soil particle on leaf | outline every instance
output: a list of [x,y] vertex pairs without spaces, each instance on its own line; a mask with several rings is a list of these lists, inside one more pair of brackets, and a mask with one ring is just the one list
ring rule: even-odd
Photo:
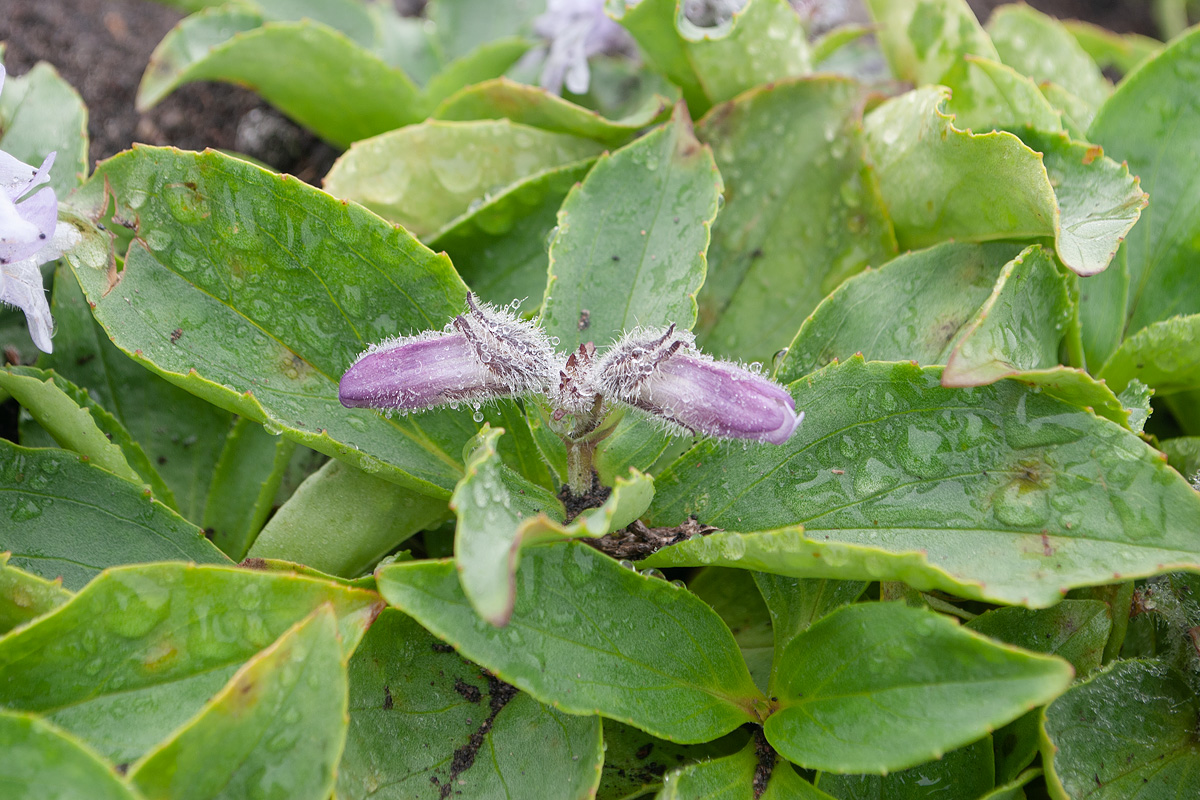
[[390,691],[390,687],[384,684],[384,693],[383,710],[392,710],[394,706],[394,700]]
[[637,560],[648,557],[662,548],[684,541],[695,535],[704,535],[722,530],[716,527],[699,523],[694,519],[690,518],[679,526],[651,528],[640,521],[636,521],[622,530],[611,533],[597,539],[582,539],[585,543],[615,559]]
[[449,653],[454,652],[454,648],[451,645],[439,642],[435,642],[431,643],[432,652],[441,653]]
[[481,689],[466,682],[460,678],[456,678],[454,686],[454,690],[462,697],[466,700],[472,703],[479,703],[482,697]]
[[755,750],[758,762],[755,771],[752,786],[755,800],[761,797],[766,790],[777,761],[777,754],[767,741],[761,729],[756,729],[754,734]]
[[[452,793],[460,775],[472,767],[486,736],[490,731],[498,714],[517,694],[518,689],[489,674],[487,674],[490,714],[470,736],[467,743],[455,750],[451,759],[449,774],[444,782],[439,781],[436,776],[431,777],[431,782],[439,788],[439,799],[444,800]],[[460,680],[456,681],[455,690],[463,694],[459,687],[460,683],[475,691],[476,698],[470,702],[479,702],[479,689],[466,684]]]
[[593,479],[592,488],[582,495],[575,495],[566,484],[559,489],[558,498],[563,504],[566,511],[565,522],[569,523],[583,511],[601,506],[611,496],[611,488],[601,485],[598,474],[593,473]]

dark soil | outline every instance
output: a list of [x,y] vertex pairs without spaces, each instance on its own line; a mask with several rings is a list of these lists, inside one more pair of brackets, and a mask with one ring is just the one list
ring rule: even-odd
[[695,535],[705,535],[722,529],[699,523],[694,519],[689,519],[679,526],[650,528],[639,520],[625,528],[596,539],[584,538],[583,542],[615,559],[626,559],[635,561],[646,558],[662,548],[684,541]]
[[[316,184],[337,157],[337,151],[283,117],[248,90],[226,84],[200,83],[185,85],[144,115],[134,108],[136,89],[153,49],[183,14],[148,0],[3,0],[0,16],[0,40],[8,44],[4,62],[11,75],[21,75],[41,59],[50,62],[80,92],[90,111],[91,159],[97,160],[109,157],[137,142],[199,150],[209,147],[236,150]],[[1155,35],[1150,3],[1145,0],[1031,0],[1030,5],[1060,17],[1085,19],[1118,31]],[[982,20],[1003,0],[968,0]],[[404,12],[418,11],[425,0],[394,0]]]
[[777,761],[777,753],[767,741],[761,728],[756,728],[754,734],[755,748],[757,763],[752,784],[754,799],[758,800],[766,790]]
[[[486,736],[491,729],[498,714],[517,693],[518,689],[488,674],[489,714],[476,731],[471,734],[467,744],[457,749],[451,758],[449,775],[444,782],[439,782],[436,776],[431,776],[431,782],[439,788],[439,796],[444,800],[452,793],[460,775],[472,767]],[[475,690],[475,699],[467,698],[472,702],[479,702],[479,690],[472,686]],[[462,694],[457,685],[461,680],[456,683],[455,690]]]

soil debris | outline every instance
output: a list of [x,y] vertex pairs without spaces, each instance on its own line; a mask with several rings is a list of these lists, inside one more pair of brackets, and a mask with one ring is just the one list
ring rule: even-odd
[[460,678],[456,678],[453,690],[466,700],[472,703],[479,703],[482,697],[481,689],[466,682]]
[[692,517],[679,526],[650,528],[639,520],[621,530],[596,539],[582,539],[585,543],[615,559],[641,560],[663,548],[686,540],[694,536],[705,535],[723,530],[716,527],[700,523]]
[[[515,687],[500,680],[492,675],[485,673],[487,678],[489,699],[489,715],[469,737],[467,744],[456,749],[451,759],[449,775],[443,783],[435,776],[431,776],[430,781],[439,788],[439,799],[444,800],[451,795],[460,775],[472,767],[486,736],[490,731],[498,714],[519,692]],[[463,694],[459,687],[460,683],[475,691],[476,699],[470,702],[478,702],[480,693],[478,688],[469,685],[459,679],[455,685],[455,690]]]
[[569,523],[583,511],[602,506],[611,494],[611,489],[601,484],[598,474],[593,472],[592,488],[581,496],[573,494],[568,485],[563,485],[558,492],[558,498],[563,504],[566,511],[565,523]]
[[755,750],[758,761],[755,771],[752,786],[755,800],[761,797],[766,790],[777,761],[777,753],[766,740],[762,728],[757,728],[754,734]]

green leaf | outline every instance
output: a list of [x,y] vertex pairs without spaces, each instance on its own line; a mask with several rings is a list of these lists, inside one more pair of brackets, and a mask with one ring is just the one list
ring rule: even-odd
[[1126,245],[1122,244],[1109,268],[1102,273],[1081,281],[1079,285],[1079,320],[1084,360],[1091,370],[1097,373],[1119,345],[1123,337],[1129,280]]
[[733,635],[747,663],[751,675],[759,689],[767,693],[773,658],[772,618],[756,586],[756,575],[743,570],[714,567],[703,569],[696,577],[688,582],[687,588],[710,606],[722,619]]
[[472,202],[485,200],[516,182],[596,155],[603,149],[599,143],[566,134],[554,133],[500,119],[465,122],[428,121],[401,128],[358,143],[339,159],[324,179],[325,190],[339,197],[358,202],[385,218],[402,226],[415,236],[429,236],[471,209]]
[[500,399],[480,409],[487,423],[494,428],[504,428],[508,435],[499,440],[497,447],[501,460],[516,473],[540,487],[556,493],[563,483],[555,474],[543,456],[526,416],[526,407],[537,401],[532,398],[519,399]]
[[1025,786],[1037,778],[1042,777],[1043,771],[1039,768],[1032,768],[1025,771],[1012,780],[1002,784],[992,791],[982,796],[979,800],[1026,800],[1027,796],[1024,790]]
[[[766,797],[765,787],[756,787],[757,771],[759,767],[756,742],[751,741],[738,753],[681,767],[663,777],[664,788],[656,795],[655,800],[752,800],[757,797]],[[801,788],[794,794],[783,795],[801,800],[828,798],[797,777],[798,787],[807,786],[810,791],[806,792]],[[784,762],[774,765],[774,770],[791,771],[790,766]]]
[[1150,798],[1187,798],[1200,793],[1200,758],[1195,741],[1195,720],[1200,709],[1195,692],[1183,675],[1167,665],[1152,661],[1118,661],[1083,684],[1074,687],[1045,710],[1043,753],[1047,785],[1056,796],[1116,800],[1136,796]]
[[10,553],[0,553],[0,635],[53,610],[71,598],[73,594],[62,587],[60,581],[49,581],[35,574],[27,572],[9,564]]
[[1132,379],[1125,389],[1120,392],[1118,399],[1128,414],[1128,426],[1136,433],[1142,433],[1146,423],[1153,412],[1150,400],[1155,391],[1136,379]]
[[547,513],[560,521],[563,517],[563,506],[553,494],[531,483],[502,464],[497,449],[498,441],[505,431],[486,426],[467,447],[465,475],[459,482],[451,499],[450,506],[457,516],[454,550],[456,566],[464,593],[477,613],[495,626],[506,625],[513,610],[516,589],[515,576],[520,560],[521,548],[542,539],[522,523]]
[[594,794],[603,758],[600,718],[566,715],[513,689],[452,652],[405,615],[389,608],[380,615],[350,662],[350,727],[344,755],[338,769],[337,797],[347,800],[405,800],[454,792],[470,797],[550,797],[581,800]]
[[1187,479],[1192,480],[1200,473],[1200,437],[1178,437],[1165,440],[1160,443],[1160,449],[1168,456],[1169,464]]
[[1095,108],[1062,87],[1053,83],[1044,83],[1039,86],[1042,93],[1050,103],[1061,115],[1064,129],[1072,136],[1081,140],[1090,140],[1087,133],[1095,115]]
[[351,578],[370,571],[378,561],[411,536],[442,521],[448,514],[445,502],[387,482],[339,461],[331,460],[306,480],[270,520],[249,549],[248,557],[278,559],[300,563],[332,575]]
[[867,0],[872,19],[879,25],[880,44],[896,78],[914,83],[918,87],[941,82],[941,78],[966,55],[974,55],[993,60],[999,60],[996,50],[966,2],[962,0]]
[[87,463],[86,457],[55,449],[25,449],[0,438],[0,518],[11,520],[0,535],[0,550],[11,551],[13,564],[50,580],[60,576],[68,589],[79,589],[101,570],[115,565],[166,560],[191,561],[201,563],[228,563],[228,559],[202,535],[200,530],[151,497],[148,489]]
[[59,75],[50,63],[40,62],[21,77],[7,76],[0,102],[0,149],[19,160],[38,166],[50,152],[56,152],[56,158],[50,172],[50,185],[61,199],[87,175],[89,163],[88,158],[87,109],[77,91]]
[[[116,418],[115,425],[100,422],[104,416],[93,410],[92,415],[118,442],[117,425],[123,426],[149,459],[151,467],[140,466],[135,447],[121,444],[126,458],[151,485],[156,497],[191,520],[202,521],[208,492],[232,419],[231,415],[153,374],[118,349],[95,320],[77,280],[65,263],[56,270],[51,308],[57,325],[57,341],[54,353],[40,356],[38,366],[51,369],[76,385]],[[154,471],[161,475],[161,482],[154,480]],[[22,430],[22,441],[26,441],[27,428]]]
[[271,512],[285,472],[297,447],[294,441],[266,432],[261,425],[244,418],[237,418],[227,437],[211,483],[202,525],[211,541],[235,561],[244,558]]
[[999,53],[1001,61],[1038,82],[1055,82],[1093,107],[1098,107],[1108,98],[1111,88],[1100,69],[1066,27],[1057,20],[1027,5],[1014,3],[997,8],[988,21],[987,32]]
[[803,323],[776,370],[776,379],[787,384],[837,360],[846,360],[860,352],[869,360],[891,361],[914,360],[922,364],[945,363],[964,328],[988,298],[1005,264],[1021,253],[1021,245],[1005,242],[979,244],[950,242],[901,255],[876,270],[868,270],[845,281],[832,292]]
[[962,241],[1054,237],[1056,253],[1065,265],[1082,276],[1103,271],[1145,204],[1145,196],[1123,166],[1102,157],[1102,151],[1059,134],[1022,133],[1029,139],[1030,147],[1008,132],[976,134],[954,127],[953,118],[940,110],[950,90],[935,86],[910,92],[883,103],[865,118],[867,147],[879,170],[880,189],[895,224],[900,247],[924,247],[953,237]]
[[848,45],[861,45],[864,39],[872,35],[875,29],[872,25],[849,23],[840,25],[820,35],[811,42],[811,60],[817,71],[838,71],[831,68],[825,63],[831,59],[835,60],[843,54],[839,52]]
[[1026,127],[1048,132],[1063,130],[1059,112],[1049,103],[1033,81],[1010,67],[990,59],[968,55],[954,65],[938,82],[952,89],[952,94],[945,104],[946,111],[954,115],[956,127],[978,131],[1005,130],[1020,134]]
[[444,100],[432,114],[433,119],[455,121],[505,119],[542,130],[572,135],[596,141],[609,147],[618,147],[629,142],[645,127],[666,121],[670,117],[672,104],[668,98],[656,93],[648,94],[641,105],[621,119],[611,120],[594,110],[578,105],[542,89],[502,77],[466,87]]
[[881,263],[894,256],[896,245],[873,172],[864,162],[859,87],[845,78],[825,76],[782,83],[750,92],[713,110],[697,127],[699,138],[711,145],[726,187],[726,204],[714,228],[708,282],[700,296],[699,328],[704,347],[725,355],[765,359],[786,344],[799,322],[836,286],[868,265]]
[[811,71],[809,49],[801,20],[785,0],[749,0],[725,23],[709,28],[700,27],[687,20],[683,6],[672,0],[643,0],[636,5],[626,0],[613,0],[608,6],[610,13],[634,36],[650,63],[680,87],[693,115],[698,117],[715,104],[723,102],[753,87],[805,74]]
[[516,605],[507,627],[498,630],[477,616],[463,594],[452,563],[446,561],[393,564],[376,571],[377,583],[389,602],[415,617],[422,625],[501,678],[568,713],[598,714],[630,724],[660,737],[683,743],[709,741],[756,717],[755,707],[762,702],[730,633],[714,612],[690,593],[657,578],[637,574],[587,546],[574,542],[530,549],[517,576]]
[[625,475],[613,479],[609,497],[599,506],[581,511],[569,524],[563,524],[544,513],[528,519],[519,526],[516,534],[523,542],[534,543],[572,538],[598,538],[624,528],[636,520],[649,507],[654,491],[652,478],[634,468],[630,468]]
[[428,238],[430,249],[448,254],[462,278],[474,292],[488,302],[503,305],[515,299],[540,298],[544,294],[548,267],[547,240],[557,223],[558,211],[572,186],[582,180],[595,163],[593,158],[560,167],[548,169],[517,181],[448,223]]
[[194,718],[138,761],[130,771],[129,780],[149,800],[202,800],[247,797],[261,790],[269,773],[271,791],[295,800],[327,800],[333,787],[335,769],[345,741],[347,718],[347,680],[333,607],[327,603],[287,631],[274,643],[248,661]]
[[963,330],[946,363],[942,378],[942,386],[962,387],[983,385],[1026,371],[1050,368],[1058,365],[1060,344],[1066,329],[1073,322],[1074,310],[1067,275],[1060,271],[1053,257],[1040,246],[1033,245],[1003,267],[990,296]]
[[57,800],[139,800],[139,796],[117,775],[114,769],[81,743],[43,720],[33,715],[0,711],[0,772],[3,776],[3,787],[6,800],[40,800],[53,797]]
[[355,42],[365,47],[374,47],[378,36],[377,19],[369,5],[359,0],[236,0],[240,4],[248,6],[260,12],[268,21],[297,21],[309,19],[339,31]]
[[[1200,272],[1193,268],[1200,254],[1200,186],[1181,165],[1190,163],[1200,146],[1200,107],[1177,101],[1193,89],[1193,74],[1200,66],[1200,28],[1187,33],[1129,76],[1100,110],[1089,131],[1089,139],[1104,147],[1113,157],[1128,162],[1130,171],[1143,177],[1143,187],[1155,200],[1145,212],[1142,223],[1131,230],[1126,247],[1130,280],[1126,303],[1125,336],[1171,316],[1200,313]],[[1105,298],[1093,297],[1091,302],[1107,302]]]
[[57,610],[0,639],[0,705],[12,709],[39,712],[117,761],[129,761],[139,756],[196,713],[242,664],[320,606],[331,603],[338,617],[343,652],[350,653],[381,608],[378,594],[324,580],[281,572],[267,573],[229,567],[159,564],[109,569]]
[[423,119],[429,108],[411,78],[337,31],[315,21],[269,22],[259,13],[243,7],[231,6],[205,11],[182,20],[156,47],[138,90],[137,105],[143,111],[152,107],[181,85],[198,80],[220,80],[250,87],[302,126],[340,147]]
[[1101,69],[1110,68],[1122,73],[1130,72],[1143,61],[1157,54],[1163,47],[1163,43],[1155,39],[1135,33],[1118,34],[1088,22],[1079,20],[1064,20],[1060,23],[1076,40],[1079,45]]
[[453,58],[464,56],[486,43],[504,37],[533,35],[533,19],[546,10],[546,0],[431,0],[426,7],[426,15],[434,22],[437,38],[447,56]]
[[[168,505],[174,505],[174,498],[148,460],[144,452],[119,422],[89,397],[86,392],[53,372],[28,367],[8,366],[0,370],[0,387],[28,411],[34,420],[53,437],[60,447],[77,452],[91,463],[129,481],[151,483],[153,491]],[[138,471],[131,466],[130,460],[138,464]]]
[[820,790],[828,793],[839,800],[923,800],[949,795],[958,798],[979,798],[994,787],[995,780],[992,737],[988,736],[966,746],[952,750],[939,759],[885,775],[840,775],[832,773],[821,773],[815,781]]
[[[460,448],[476,429],[468,414],[445,411],[391,421],[369,410],[346,410],[337,399],[337,380],[365,345],[399,334],[441,327],[460,310],[466,290],[447,260],[358,206],[345,204],[290,177],[274,174],[215,152],[196,154],[167,149],[139,148],[106,161],[76,198],[80,207],[99,217],[107,203],[115,200],[118,218],[133,220],[137,233],[121,273],[111,273],[107,237],[85,225],[85,241],[68,256],[98,319],[121,349],[175,384],[299,442],[384,478],[431,495],[447,496],[461,473]],[[215,202],[231,192],[237,202]]]
[[[1100,667],[1113,626],[1108,604],[1098,600],[1077,600],[1069,599],[1052,608],[1035,610],[1004,608],[987,612],[966,623],[966,627],[986,636],[1033,651],[1060,656],[1072,664],[1077,678],[1083,678]],[[1032,711],[995,732],[996,754],[996,773],[1000,781],[1005,782],[1014,779],[1033,762],[1039,747],[1040,712]]]
[[841,607],[797,637],[778,657],[781,663],[775,688],[781,706],[763,724],[767,739],[785,758],[805,767],[840,772],[884,773],[920,764],[977,739],[996,727],[1057,696],[1070,685],[1071,671],[1066,662],[999,645],[959,627],[947,617],[895,603],[867,603]]
[[1153,388],[1156,395],[1167,395],[1191,390],[1200,387],[1200,313],[1186,316],[1177,316],[1150,324],[1125,339],[1100,370],[1099,375],[1114,391],[1121,392],[1135,380]]
[[733,754],[742,748],[749,736],[743,728],[714,741],[695,745],[680,745],[657,738],[631,727],[609,720],[603,720],[604,760],[602,776],[597,794],[598,800],[634,800],[662,786],[664,772],[677,766]]
[[[867,588],[868,583],[859,581],[842,581],[823,579],[800,579],[763,572],[753,572],[753,578],[769,612],[772,630],[774,652],[782,653],[793,639],[833,611],[858,599]],[[774,694],[774,686],[781,661],[772,660],[768,694]]]
[[558,339],[561,352],[572,352],[585,341],[604,343],[637,326],[657,327],[675,323],[680,330],[690,330],[696,318],[696,294],[704,280],[710,229],[717,212],[722,185],[710,150],[695,139],[683,105],[679,105],[672,122],[608,156],[602,156],[580,185],[568,194],[558,215],[558,229],[549,251],[549,278],[539,321],[548,334]]
[[1034,607],[1053,605],[1070,587],[1103,584],[1178,569],[1200,570],[1194,531],[1200,521],[1200,496],[1161,460],[1161,456],[1127,429],[1010,379],[982,388],[959,390],[940,387],[940,369],[853,359],[790,385],[797,407],[808,412],[802,434],[784,445],[729,450],[713,442],[702,442],[658,476],[647,524],[671,526],[694,514],[701,522],[734,531],[765,531],[760,533],[714,533],[661,550],[643,564],[656,567],[717,564],[801,577],[903,581],[918,589],[942,588],[959,596]]

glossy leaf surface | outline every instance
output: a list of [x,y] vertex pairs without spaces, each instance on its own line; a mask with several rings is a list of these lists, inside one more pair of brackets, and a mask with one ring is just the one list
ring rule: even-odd
[[1165,395],[1192,390],[1200,386],[1200,314],[1190,314],[1152,323],[1125,339],[1098,373],[1116,391],[1122,391],[1131,381],[1136,380],[1154,389],[1156,395]]
[[[112,275],[106,237],[93,230],[69,258],[99,321],[124,351],[177,385],[316,449],[411,488],[446,497],[459,475],[461,446],[476,431],[468,416],[447,411],[390,421],[367,409],[348,411],[337,400],[337,380],[365,345],[394,335],[441,327],[461,311],[465,288],[445,257],[435,255],[404,233],[359,207],[346,204],[286,176],[280,176],[218,153],[190,154],[166,149],[140,148],[105,162],[79,198],[97,217],[109,198],[115,198],[118,216],[135,219],[138,235],[121,272]],[[230,192],[239,202],[219,202]]]
[[43,614],[48,613],[71,598],[73,594],[62,587],[61,583],[48,580],[9,564],[10,557],[9,553],[0,553],[0,635]]
[[720,564],[795,576],[902,580],[917,588],[942,588],[958,595],[1037,607],[1055,604],[1068,588],[1200,566],[1193,530],[1200,519],[1200,496],[1130,431],[1013,380],[967,391],[940,388],[940,370],[904,364],[866,363],[856,358],[790,385],[798,407],[808,411],[803,432],[785,445],[723,450],[714,442],[702,442],[659,476],[648,522],[675,525],[689,515],[730,531],[768,531],[761,533],[715,533],[659,551],[644,563],[650,567]]
[[815,780],[818,787],[839,800],[933,800],[951,793],[955,797],[983,799],[984,795],[992,789],[995,782],[992,740],[990,736],[963,747],[952,750],[939,759],[883,775],[820,773]]
[[356,144],[336,162],[323,181],[326,190],[338,197],[353,200],[420,237],[430,236],[465,212],[516,182],[599,154],[603,148],[598,143],[572,135],[547,131],[502,119],[462,122],[428,121],[395,130]]
[[726,188],[726,205],[714,226],[708,280],[700,296],[699,332],[704,346],[716,353],[764,361],[787,342],[807,314],[843,280],[868,266],[890,260],[896,245],[874,174],[864,162],[858,88],[847,79],[825,76],[786,82],[753,91],[715,109],[696,126],[699,138],[711,145]]
[[479,618],[469,606],[450,562],[421,562],[389,565],[376,572],[378,585],[386,598],[464,654],[512,684],[570,713],[596,713],[634,725],[659,737],[686,743],[711,740],[755,718],[753,708],[760,699],[732,636],[716,614],[693,595],[659,579],[640,575],[582,544],[570,543],[534,548],[524,554],[523,567],[517,574],[515,610],[506,628],[498,630]]
[[350,727],[345,753],[338,768],[337,796],[346,800],[436,798],[447,789],[476,797],[561,797],[565,800],[585,800],[595,791],[603,757],[600,719],[563,714],[483,673],[400,612],[389,608],[379,617],[350,662]]
[[999,61],[994,47],[965,0],[868,0],[867,5],[875,22],[881,26],[881,45],[895,76],[919,86],[940,83],[942,77],[966,55],[974,55]]
[[134,760],[197,712],[244,662],[322,604],[331,603],[337,616],[343,651],[351,652],[382,605],[377,594],[324,580],[287,573],[176,564],[158,564],[109,569],[59,609],[0,640],[0,703],[11,709],[37,711],[117,761]]
[[0,438],[0,518],[7,520],[0,535],[0,549],[12,552],[12,564],[51,580],[61,577],[66,588],[78,590],[104,568],[126,564],[170,560],[218,564],[229,560],[205,538],[200,530],[157,501],[143,487],[90,464],[73,452],[51,449],[25,449]]
[[1026,5],[1012,4],[996,10],[988,20],[987,31],[1003,62],[1038,82],[1055,82],[1093,107],[1097,107],[1105,101],[1112,90],[1098,66],[1061,22]]
[[549,279],[540,317],[543,328],[559,341],[559,351],[569,353],[588,340],[602,346],[639,325],[662,328],[674,322],[680,330],[692,328],[696,313],[695,295],[704,281],[710,227],[717,213],[722,184],[710,151],[695,139],[685,109],[680,105],[672,122],[608,156],[602,156],[580,185],[569,193],[558,215],[558,229],[550,248]]
[[6,76],[0,105],[0,149],[19,160],[37,166],[51,151],[57,154],[51,170],[49,184],[61,199],[85,177],[88,171],[88,156],[87,109],[77,91],[61,77],[50,63],[40,62],[22,76]]
[[40,800],[53,797],[57,800],[139,800],[138,795],[116,774],[115,770],[76,740],[45,721],[32,715],[0,711],[0,786],[4,789],[6,800]]
[[262,790],[268,779],[271,791],[295,800],[325,800],[333,789],[334,773],[346,736],[347,678],[333,607],[326,604],[247,662],[195,717],[131,768],[129,778],[147,800],[203,800],[246,797]]
[[893,603],[854,604],[837,610],[795,638],[780,655],[775,687],[781,706],[763,725],[768,740],[783,756],[802,766],[839,772],[882,772],[914,766],[985,735],[989,730],[1060,694],[1070,683],[1072,673],[1066,662],[1000,646],[968,633],[943,616]]

